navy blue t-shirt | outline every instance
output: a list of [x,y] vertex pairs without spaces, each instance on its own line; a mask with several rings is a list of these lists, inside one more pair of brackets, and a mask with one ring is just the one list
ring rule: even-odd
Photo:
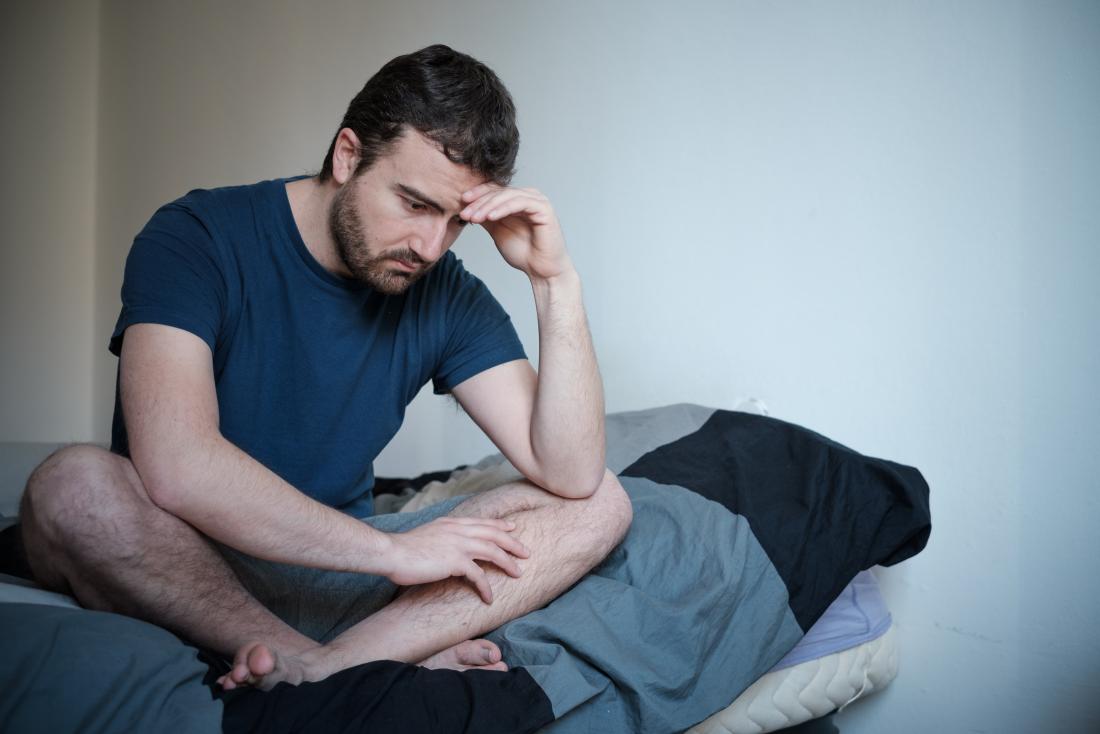
[[[135,240],[126,262],[120,315],[108,348],[118,356],[126,327],[138,323],[165,324],[195,333],[210,346],[223,436],[303,492],[331,506],[344,507],[355,501],[355,512],[369,514],[374,479],[372,461],[399,429],[407,405],[430,379],[436,393],[444,393],[482,370],[526,356],[509,318],[481,281],[469,273],[450,251],[428,273],[401,295],[387,295],[329,273],[309,253],[294,221],[283,179],[247,186],[195,191],[159,209]],[[111,450],[128,457],[128,441],[117,394]]]

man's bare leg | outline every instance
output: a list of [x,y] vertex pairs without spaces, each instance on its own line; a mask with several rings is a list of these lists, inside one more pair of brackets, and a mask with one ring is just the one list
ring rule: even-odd
[[[487,606],[465,580],[453,579],[406,589],[393,602],[323,646],[306,651],[299,658],[307,680],[319,680],[345,668],[376,660],[421,661],[443,667],[467,667],[462,660],[477,663],[487,650],[499,657],[495,644],[474,638],[523,614],[546,605],[602,560],[620,540],[631,522],[630,502],[615,477],[608,472],[596,493],[586,500],[563,500],[525,482],[511,484],[474,497],[459,505],[451,515],[506,518],[516,522],[516,536],[532,551],[529,559],[519,561],[524,574],[515,580],[493,566],[487,566],[494,592],[494,602]],[[238,653],[238,664],[265,648],[264,644],[249,643]],[[277,682],[278,672],[262,681],[265,687]]]
[[150,500],[131,462],[95,446],[71,446],[55,453],[31,474],[21,507],[21,525],[29,563],[37,580],[49,589],[73,595],[87,608],[124,614],[152,621],[202,646],[227,654],[238,650],[245,639],[268,639],[270,647],[254,658],[254,678],[269,672],[290,680],[301,679],[302,671],[294,667],[300,654],[319,644],[292,629],[251,596],[209,542],[189,525],[159,508]]
[[392,603],[323,647],[285,624],[249,594],[210,543],[191,526],[152,504],[131,462],[94,446],[74,446],[55,453],[30,478],[21,511],[24,540],[34,575],[46,587],[74,595],[87,608],[118,612],[155,622],[200,645],[225,653],[237,652],[228,687],[322,678],[340,669],[382,658],[418,662],[437,667],[481,667],[488,647],[490,669],[502,667],[494,645],[473,638],[551,600],[602,559],[619,540],[630,521],[630,504],[614,477],[608,474],[594,496],[584,500],[563,500],[525,483],[502,487],[466,501],[452,514],[485,517],[507,517],[516,522],[519,539],[532,550],[521,579],[512,579],[493,567],[488,567],[495,592],[495,603],[486,606],[464,580],[451,580],[408,589]]

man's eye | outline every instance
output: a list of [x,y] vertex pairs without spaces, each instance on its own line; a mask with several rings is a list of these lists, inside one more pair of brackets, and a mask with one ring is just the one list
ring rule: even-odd
[[452,223],[455,224],[461,228],[467,226],[468,221],[456,216],[453,218]]
[[416,211],[418,212],[426,209],[428,207],[424,204],[413,200],[408,199],[404,199],[406,206],[412,211]]

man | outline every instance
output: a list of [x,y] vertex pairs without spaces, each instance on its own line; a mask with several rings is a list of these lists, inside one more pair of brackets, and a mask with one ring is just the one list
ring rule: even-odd
[[[518,142],[511,98],[489,68],[442,45],[388,62],[352,101],[317,177],[193,193],[160,209],[136,240],[127,262],[122,311],[110,346],[120,359],[112,453],[90,446],[72,446],[48,458],[29,480],[22,511],[24,544],[34,576],[49,588],[73,593],[85,606],[143,617],[235,659],[224,688],[314,680],[359,663],[388,658],[439,667],[505,669],[499,649],[477,636],[554,598],[606,555],[630,525],[630,503],[604,464],[603,391],[581,302],[581,289],[550,202],[536,190],[508,188]],[[429,379],[454,397],[528,480],[436,508],[408,523],[371,515],[372,459],[398,429],[406,404]],[[466,224],[484,226],[507,262],[530,277],[539,323],[540,371],[528,364],[506,314],[448,250]],[[360,602],[363,574],[383,576],[405,589],[383,608]],[[351,607],[370,617],[334,622],[333,613]]]

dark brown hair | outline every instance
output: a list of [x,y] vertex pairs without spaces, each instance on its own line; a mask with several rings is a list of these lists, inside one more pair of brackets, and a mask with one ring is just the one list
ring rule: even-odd
[[[473,58],[443,45],[438,44],[393,59],[372,76],[351,102],[338,129],[349,128],[357,135],[361,146],[356,175],[367,169],[379,156],[384,155],[406,125],[416,130],[440,146],[449,160],[466,166],[496,183],[506,185],[512,177],[519,141],[513,99],[493,71]],[[319,176],[322,182],[331,179],[335,134]]]

